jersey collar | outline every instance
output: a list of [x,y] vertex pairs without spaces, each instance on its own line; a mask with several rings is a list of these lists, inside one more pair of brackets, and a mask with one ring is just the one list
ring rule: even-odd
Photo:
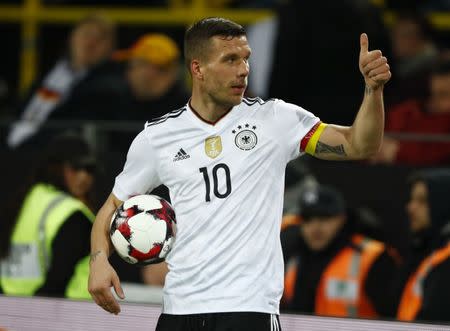
[[226,123],[233,117],[239,107],[239,105],[233,107],[225,113],[219,118],[214,122],[209,121],[202,118],[200,114],[191,106],[191,101],[190,98],[187,104],[188,112],[189,116],[195,123],[203,128],[210,130],[212,129],[216,129],[223,126]]

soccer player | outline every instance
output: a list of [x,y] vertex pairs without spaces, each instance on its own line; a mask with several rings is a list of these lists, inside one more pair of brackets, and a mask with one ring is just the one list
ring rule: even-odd
[[124,297],[117,275],[107,261],[112,248],[108,233],[111,216],[117,207],[132,195],[142,194],[163,183],[169,188],[173,205],[176,211],[178,230],[175,245],[166,260],[169,268],[164,287],[163,310],[156,330],[243,330],[248,331],[281,330],[278,319],[280,299],[283,291],[283,260],[280,242],[280,226],[282,213],[285,167],[289,161],[305,153],[327,160],[362,159],[374,154],[380,146],[384,125],[383,86],[392,77],[386,60],[380,50],[368,51],[368,35],[361,34],[359,66],[365,81],[364,99],[352,127],[344,127],[324,124],[312,114],[298,106],[275,99],[264,101],[259,98],[244,98],[249,72],[250,49],[244,29],[234,22],[220,18],[207,18],[194,23],[185,34],[185,58],[193,81],[192,96],[187,105],[147,124],[131,144],[123,171],[117,177],[112,192],[99,212],[92,230],[89,290],[95,302],[107,311],[116,314],[120,312],[120,307],[110,290],[112,285],[120,298]]

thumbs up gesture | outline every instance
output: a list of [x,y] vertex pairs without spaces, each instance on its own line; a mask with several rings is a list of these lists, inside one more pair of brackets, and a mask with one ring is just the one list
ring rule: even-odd
[[375,50],[369,51],[369,43],[367,34],[363,33],[360,37],[360,44],[359,67],[362,74],[364,78],[366,85],[374,89],[381,87],[388,82],[392,75],[390,71],[390,68],[386,57],[382,56],[382,52],[379,50]]

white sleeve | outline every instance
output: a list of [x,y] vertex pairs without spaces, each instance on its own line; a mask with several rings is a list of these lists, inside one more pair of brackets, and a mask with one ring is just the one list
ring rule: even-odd
[[131,144],[123,170],[115,179],[115,184],[112,191],[117,198],[123,201],[135,195],[144,194],[148,191],[153,189],[162,184],[158,175],[158,165],[157,156],[151,143],[146,135],[144,130],[138,134]]
[[274,104],[274,111],[276,130],[281,148],[285,149],[285,154],[287,158],[287,162],[293,160],[305,152],[301,148],[301,141],[320,121],[320,119],[310,112],[296,105],[285,102],[281,100],[276,100]]

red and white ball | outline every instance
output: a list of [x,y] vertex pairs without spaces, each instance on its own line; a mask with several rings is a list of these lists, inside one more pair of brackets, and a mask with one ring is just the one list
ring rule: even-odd
[[118,208],[112,217],[110,227],[110,236],[115,249],[119,256],[129,263],[134,264],[150,264],[162,262],[170,251],[175,240],[176,228],[176,224],[175,213],[171,205],[164,199],[155,195],[137,195],[127,200]]

